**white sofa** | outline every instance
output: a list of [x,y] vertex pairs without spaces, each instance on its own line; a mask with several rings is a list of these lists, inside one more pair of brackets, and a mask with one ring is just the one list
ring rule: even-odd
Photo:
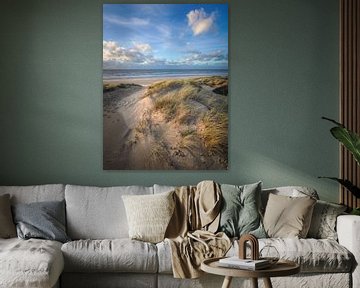
[[[173,279],[172,274],[170,247],[164,242],[153,244],[129,239],[125,210],[122,200],[122,195],[136,195],[160,193],[173,189],[173,187],[155,185],[151,187],[136,186],[108,187],[104,188],[83,186],[54,184],[56,185],[22,186],[0,186],[0,195],[10,194],[12,203],[25,203],[45,201],[59,201],[65,199],[66,207],[67,232],[72,241],[63,244],[55,241],[33,239],[29,240],[11,239],[0,239],[0,288],[21,287],[87,287],[124,287],[129,288],[134,287],[207,287],[221,287],[222,277],[207,274],[198,279]],[[342,215],[337,220],[338,241],[323,239],[260,239],[260,247],[269,243],[276,247],[281,257],[297,261],[301,266],[301,273],[294,276],[273,278],[273,287],[337,287],[360,287],[360,271],[357,264],[360,260],[360,216]],[[242,283],[246,288],[251,283],[247,280],[234,278],[233,287]],[[292,188],[274,189],[280,194],[291,194]],[[237,241],[227,254],[234,256],[237,252]],[[267,194],[270,190],[263,190],[263,196]],[[261,287],[263,281],[259,281]]]

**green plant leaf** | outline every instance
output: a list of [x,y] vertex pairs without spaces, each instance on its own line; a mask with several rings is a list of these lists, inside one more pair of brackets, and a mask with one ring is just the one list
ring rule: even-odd
[[355,159],[358,163],[360,166],[360,138],[357,134],[342,127],[334,127],[330,130],[332,134],[332,135],[344,145],[353,155]]
[[336,127],[331,128],[331,134],[347,148],[352,154],[357,163],[360,165],[360,136],[354,132],[349,130],[343,125],[339,123],[334,120],[324,117],[322,117],[322,118],[331,122],[337,125]]
[[354,185],[351,181],[334,177],[317,177],[320,178],[324,178],[329,179],[335,181],[336,181],[339,183],[352,193],[356,198],[360,198],[360,188]]

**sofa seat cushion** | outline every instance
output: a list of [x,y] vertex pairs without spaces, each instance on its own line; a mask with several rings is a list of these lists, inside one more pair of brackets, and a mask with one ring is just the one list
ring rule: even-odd
[[61,251],[61,243],[54,241],[36,239],[24,240],[16,238],[12,238],[10,239],[0,239],[0,287],[35,287],[39,288],[44,287],[50,287],[54,286],[63,270],[64,264],[64,260]]
[[[278,251],[280,255],[280,258],[294,261],[300,265],[302,273],[323,273],[332,272],[336,273],[345,272],[350,272],[354,264],[353,255],[344,247],[334,240],[326,239],[318,239],[278,238],[269,238],[265,239],[259,239],[259,248],[260,250],[266,245],[274,246]],[[171,258],[171,249],[167,241],[165,241],[157,244],[159,264],[159,273],[166,274],[172,273]],[[227,256],[233,256],[238,255],[238,243],[236,240],[227,254]]]
[[68,242],[63,245],[61,249],[63,253],[65,262],[65,272],[122,272],[145,273],[156,273],[158,267],[156,246],[153,244],[124,238],[122,239],[86,240],[80,240]]
[[[285,259],[296,262],[300,265],[302,274],[311,272],[313,273],[334,272],[338,273],[343,272],[350,272],[354,264],[354,259],[352,254],[343,246],[342,246],[336,241],[328,239],[317,239],[309,238],[305,239],[293,238],[269,238],[265,239],[259,239],[259,247],[260,251],[266,245],[275,247],[278,252],[281,259]],[[232,256],[237,253],[238,249],[237,243],[234,243],[233,247],[227,254]]]

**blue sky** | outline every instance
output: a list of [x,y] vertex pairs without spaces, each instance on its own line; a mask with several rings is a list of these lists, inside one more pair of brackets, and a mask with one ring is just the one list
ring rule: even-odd
[[228,67],[228,4],[103,4],[103,69],[110,69],[151,69],[172,68],[176,69],[197,68],[208,69]]

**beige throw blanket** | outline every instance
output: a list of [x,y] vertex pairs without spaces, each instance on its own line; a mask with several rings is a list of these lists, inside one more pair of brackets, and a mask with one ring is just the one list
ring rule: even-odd
[[201,262],[205,259],[224,256],[231,246],[231,241],[223,232],[215,233],[219,224],[221,204],[221,191],[219,185],[212,181],[202,181],[195,187],[186,186],[180,187],[175,190],[175,211],[166,231],[165,236],[170,245],[172,253],[172,263],[173,273],[175,278],[196,278],[202,275],[200,268]]

